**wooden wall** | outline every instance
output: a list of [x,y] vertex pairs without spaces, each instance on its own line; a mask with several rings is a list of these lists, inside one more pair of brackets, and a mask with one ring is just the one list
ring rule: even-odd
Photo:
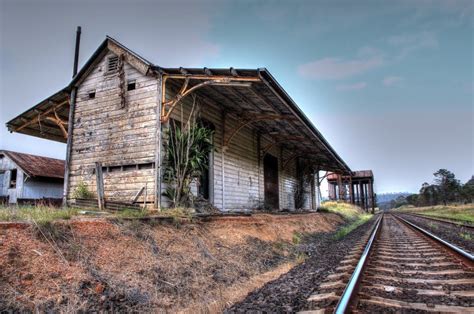
[[[224,204],[222,200],[222,142],[223,132],[222,107],[206,102],[206,98],[197,98],[201,108],[201,117],[215,125],[214,141],[215,145],[213,173],[214,196],[212,202],[218,208],[226,211],[252,209],[263,205],[264,197],[263,158],[259,166],[257,147],[257,132],[249,126],[242,129],[233,139],[224,155]],[[282,169],[282,159],[290,158],[291,152],[287,150],[281,150],[279,146],[274,145],[268,153],[278,158],[279,162],[279,196],[281,209],[294,209],[295,205],[294,199],[296,184],[296,160],[291,161],[286,168]],[[176,108],[171,117],[179,121],[188,118],[192,101],[190,97],[184,99],[181,105]],[[231,115],[227,115],[225,128],[228,135],[239,126],[239,121]],[[269,137],[261,136],[261,147],[265,146],[271,142]],[[310,209],[311,205],[310,187],[308,185],[308,195],[305,208]],[[163,183],[162,190],[167,187]],[[171,94],[171,91],[167,91],[167,95]]]
[[[104,183],[105,197],[110,200],[129,202],[143,186],[147,185],[147,202],[153,202],[154,188],[154,170],[139,166],[154,162],[156,140],[155,136],[156,122],[156,112],[157,82],[156,78],[145,76],[141,74],[127,63],[124,63],[125,82],[131,79],[136,79],[136,89],[125,92],[126,105],[121,109],[120,82],[118,72],[111,74],[106,74],[106,62],[113,53],[109,52],[94,68],[78,88],[75,111],[72,144],[69,198],[71,198],[79,182],[84,182],[92,192],[96,192],[96,182],[94,170],[94,162],[101,162],[104,168]],[[89,99],[89,91],[95,91],[95,99]],[[143,195],[139,201],[143,203]],[[106,171],[111,168],[111,172]]]
[[[142,169],[140,165],[154,163],[157,141],[156,136],[157,78],[142,75],[125,62],[125,81],[136,78],[137,88],[126,93],[126,107],[121,109],[120,87],[118,74],[105,74],[107,58],[113,54],[109,52],[98,64],[78,88],[72,143],[69,198],[72,198],[74,192],[80,182],[84,182],[92,193],[97,190],[93,163],[101,162],[104,167],[104,186],[106,200],[129,202],[142,187],[147,185],[147,202],[154,202],[154,177],[155,169]],[[214,124],[215,128],[214,140],[215,146],[213,172],[213,196],[212,203],[221,210],[239,210],[255,208],[263,205],[264,186],[263,173],[263,159],[259,164],[257,148],[257,133],[250,127],[243,128],[233,139],[223,157],[222,152],[223,133],[222,108],[217,104],[212,104],[203,99],[198,99],[202,110],[201,117]],[[289,163],[286,168],[282,170],[282,160],[290,156],[290,152],[282,150],[277,145],[268,152],[279,159],[280,209],[294,209],[294,196],[296,184],[296,160]],[[191,107],[192,97],[187,96],[170,117],[180,121],[187,118]],[[228,134],[239,125],[239,121],[231,115],[226,116],[226,130]],[[261,148],[269,143],[269,138],[261,137]],[[89,91],[95,91],[95,99],[89,99]],[[223,198],[223,160],[224,162],[224,203]],[[306,206],[311,207],[310,196]],[[172,91],[168,89],[166,95],[172,95]],[[162,184],[162,191],[166,190],[166,184]],[[161,204],[166,207],[167,203],[164,199]],[[143,196],[138,200],[143,203]]]
[[[63,184],[61,180],[55,179],[50,180],[46,178],[42,180],[27,177],[24,173],[11,159],[6,156],[0,159],[0,196],[4,197],[9,196],[9,203],[16,204],[18,199],[31,199],[54,198],[61,198],[63,191]],[[10,188],[11,170],[17,169],[16,188]]]

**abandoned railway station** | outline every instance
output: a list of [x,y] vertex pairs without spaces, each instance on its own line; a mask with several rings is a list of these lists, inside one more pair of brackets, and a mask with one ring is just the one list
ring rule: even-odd
[[319,198],[319,171],[329,171],[346,178],[351,176],[351,170],[278,83],[267,69],[162,68],[151,63],[108,36],[67,86],[7,123],[9,131],[67,143],[64,191],[64,200],[70,203],[74,202],[74,191],[80,186],[85,186],[96,195],[100,207],[104,200],[158,208],[170,206],[169,199],[163,195],[167,191],[165,158],[169,142],[170,124],[185,124],[191,115],[197,115],[200,122],[212,131],[213,148],[206,159],[207,167],[192,186],[194,193],[222,211],[262,208],[273,209],[315,209]]

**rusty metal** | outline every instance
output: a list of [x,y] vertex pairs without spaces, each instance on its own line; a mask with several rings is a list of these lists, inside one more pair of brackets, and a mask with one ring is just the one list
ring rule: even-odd
[[34,123],[40,123],[41,120],[47,118],[48,114],[56,112],[58,108],[59,108],[67,104],[69,104],[69,99],[67,100],[62,102],[54,106],[43,112],[44,111],[39,111],[36,117],[34,117],[20,126],[13,129],[13,131],[18,132]]
[[[240,82],[257,82],[261,80],[256,77],[248,77],[212,75],[190,75],[185,71],[181,71],[185,74],[179,75],[163,75],[162,84],[162,100],[161,121],[164,123],[168,121],[173,111],[181,100],[182,99],[193,92],[203,87],[212,85],[217,86],[234,86]],[[170,100],[166,101],[166,83],[167,79],[183,79],[184,81],[178,93]],[[190,80],[204,80],[204,82],[199,83],[191,87],[189,87]],[[239,86],[248,86],[250,85],[245,85],[239,84]]]
[[80,48],[81,29],[81,26],[78,26],[77,29],[76,34],[75,49],[74,60],[73,69],[73,73],[72,77],[74,78],[76,75],[78,71],[79,50]]
[[9,158],[30,177],[62,178],[64,177],[64,160],[62,160],[51,158],[21,153],[4,150],[0,150],[0,153],[5,155]]

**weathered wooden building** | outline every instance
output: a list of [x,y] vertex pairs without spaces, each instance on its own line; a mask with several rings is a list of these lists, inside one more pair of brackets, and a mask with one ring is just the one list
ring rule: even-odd
[[54,201],[61,200],[63,195],[64,161],[56,159],[3,150],[0,150],[0,197],[2,200],[12,204],[29,202],[30,203],[40,200]]
[[[209,158],[208,172],[199,185],[199,193],[220,210],[242,210],[264,206],[275,209],[294,209],[298,186],[308,170],[312,179],[303,183],[304,204],[299,206],[308,209],[316,207],[317,185],[315,175],[319,169],[341,173],[350,173],[350,169],[273,77],[267,69],[164,68],[154,65],[108,36],[67,86],[7,123],[8,130],[67,143],[64,196],[69,202],[73,201],[73,192],[81,182],[95,192],[101,181],[106,200],[144,203],[158,207],[167,206],[167,201],[162,195],[165,185],[163,181],[163,162],[166,129],[171,119],[181,121],[189,115],[192,100],[198,101],[200,109],[200,118],[214,130],[214,151]],[[98,181],[96,167],[102,174],[104,180]]]
[[327,176],[329,195],[329,200],[336,200],[347,201],[360,207],[367,210],[370,208],[374,211],[376,204],[376,200],[374,190],[374,176],[372,170],[364,170],[360,171],[353,171],[348,175],[332,173]]

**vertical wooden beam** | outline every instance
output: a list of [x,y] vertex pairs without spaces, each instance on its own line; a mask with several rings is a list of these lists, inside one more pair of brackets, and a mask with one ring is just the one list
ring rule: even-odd
[[225,152],[228,147],[225,147],[226,126],[226,115],[227,115],[225,110],[222,110],[221,116],[222,126],[222,133],[221,154],[221,171],[222,179],[221,177],[222,183],[222,211],[226,210],[225,209]]
[[316,189],[315,178],[316,174],[314,172],[311,177],[311,209],[313,210],[317,210],[316,197]]
[[354,204],[354,191],[353,187],[352,176],[350,176],[349,188],[350,202],[352,204]]
[[337,178],[338,190],[338,198],[339,200],[344,201],[343,189],[342,182],[342,175],[340,174],[339,173]]
[[104,185],[102,169],[102,164],[99,162],[95,162],[96,183],[97,189],[97,193],[99,210],[104,210],[105,206],[104,191]]
[[64,175],[63,199],[63,206],[67,206],[67,198],[69,193],[70,167],[71,160],[72,144],[73,136],[74,116],[77,88],[73,86],[70,96],[70,102],[68,120],[68,135],[67,140],[66,155]]
[[320,183],[319,168],[316,172],[316,210],[318,210],[321,206],[321,198]]
[[364,209],[366,209],[365,204],[365,203],[364,186],[362,182],[359,183],[360,200],[360,207]]
[[370,198],[370,206],[372,211],[372,215],[374,213],[375,209],[374,195],[373,190],[373,182],[374,181],[370,180],[368,186]]
[[156,109],[156,120],[155,141],[156,145],[155,152],[155,185],[154,206],[157,210],[161,211],[161,204],[162,174],[162,165],[163,161],[162,150],[162,125],[161,120],[162,104],[163,88],[162,75],[160,74],[157,79],[157,93],[156,100],[157,104]]
[[257,132],[257,144],[256,142],[257,150],[257,181],[258,201],[262,200],[261,195],[260,179],[261,171],[261,163],[263,156],[261,156],[261,133],[259,132]]

